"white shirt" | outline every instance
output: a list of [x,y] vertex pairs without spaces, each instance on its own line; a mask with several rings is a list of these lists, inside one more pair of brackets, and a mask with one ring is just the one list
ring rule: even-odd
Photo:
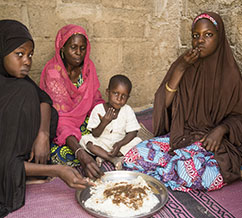
[[[127,132],[137,131],[141,128],[138,122],[135,114],[133,110],[130,106],[126,104],[122,107],[121,107],[119,112],[117,118],[111,121],[105,128],[100,136],[95,138],[92,134],[84,135],[80,141],[80,144],[87,150],[86,145],[90,140],[93,144],[101,147],[108,152],[112,150],[112,146],[117,142],[121,140],[125,137]],[[103,104],[99,104],[94,107],[91,113],[88,123],[87,128],[91,131],[99,125],[101,121],[98,115],[105,116],[106,112]],[[124,155],[133,147],[143,140],[139,139],[141,138],[136,137],[125,145],[121,147],[120,152]]]

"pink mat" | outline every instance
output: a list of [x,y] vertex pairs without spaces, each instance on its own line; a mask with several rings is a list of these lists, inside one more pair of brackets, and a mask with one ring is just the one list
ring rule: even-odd
[[[224,187],[220,190],[211,192],[193,191],[189,193],[169,192],[169,200],[163,209],[157,214],[153,216],[153,218],[190,217],[188,218],[207,217],[219,217],[242,218],[242,203],[241,199],[242,193],[242,181],[238,181],[230,185]],[[85,212],[78,203],[75,198],[75,190],[70,188],[62,181],[58,178],[55,178],[54,180],[44,184],[37,184],[27,185],[26,192],[26,199],[25,206],[7,216],[7,218],[81,218],[91,218],[94,217]],[[207,210],[203,213],[200,213],[196,208]]]
[[227,186],[223,187],[221,191],[220,190],[211,192],[209,192],[209,196],[210,196],[215,200],[222,206],[227,209],[227,210],[232,212],[232,213],[235,217],[240,218],[242,217],[242,183],[241,181],[237,181]]
[[27,185],[26,192],[25,206],[14,212],[8,215],[7,218],[70,218],[68,217],[75,218],[91,218],[94,216],[91,216],[84,211],[78,203],[75,198],[75,190],[70,188],[63,182],[59,178],[55,178],[53,181],[43,184],[35,184]]
[[[238,181],[230,185],[224,187],[220,190],[211,192],[193,191],[189,193],[169,192],[169,199],[166,205],[162,208],[160,212],[154,215],[153,218],[176,218],[181,217],[192,218],[219,217],[242,218],[242,181]],[[57,178],[52,181],[44,184],[27,185],[26,192],[26,199],[25,206],[18,210],[8,215],[7,218],[90,218],[94,217],[84,211],[75,199],[75,190],[70,188],[58,178]],[[151,131],[151,121],[152,109],[147,109],[141,113],[137,113],[137,119],[141,122]],[[106,170],[112,170],[109,165],[105,165]]]

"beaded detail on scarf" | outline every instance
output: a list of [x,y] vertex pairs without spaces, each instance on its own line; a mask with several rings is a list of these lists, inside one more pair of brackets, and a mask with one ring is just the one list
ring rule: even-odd
[[216,28],[217,29],[218,29],[218,25],[215,19],[209,15],[205,13],[204,13],[200,15],[195,18],[192,25],[192,28],[194,28],[194,26],[198,20],[203,19],[204,18],[209,20],[213,23]]

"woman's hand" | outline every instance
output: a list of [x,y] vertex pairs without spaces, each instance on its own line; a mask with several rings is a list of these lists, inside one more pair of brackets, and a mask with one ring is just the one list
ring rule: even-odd
[[85,150],[81,150],[81,151],[77,153],[78,160],[80,161],[85,172],[88,177],[94,180],[97,178],[100,178],[103,174],[103,173],[98,166],[96,162]]
[[[98,178],[102,176],[103,174],[103,173],[99,168],[97,165],[96,161],[83,149],[81,149],[76,153],[77,158],[80,162],[87,176],[92,179]],[[71,135],[72,136],[68,136],[66,140],[66,145],[70,146],[70,147],[74,152],[79,148],[80,148],[80,145],[77,140],[76,137]]]
[[207,151],[216,152],[218,150],[223,138],[224,134],[226,134],[228,130],[227,129],[224,125],[220,125],[213,129],[200,140],[200,142],[202,142],[204,147]]
[[40,164],[46,164],[47,162],[50,158],[50,149],[49,134],[45,132],[40,131],[37,136],[33,144],[31,154],[30,152],[30,157],[28,161],[31,162],[35,157],[35,163]]

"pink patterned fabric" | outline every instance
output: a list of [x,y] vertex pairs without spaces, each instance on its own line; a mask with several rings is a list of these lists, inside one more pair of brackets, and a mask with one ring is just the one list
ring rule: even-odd
[[[82,27],[71,24],[60,29],[57,34],[55,44],[55,48],[56,50],[55,55],[45,66],[41,74],[40,83],[40,87],[49,94],[53,101],[53,105],[59,113],[59,120],[57,130],[57,135],[55,142],[59,145],[65,144],[66,138],[71,135],[75,136],[79,142],[81,136],[80,127],[87,115],[89,115],[94,106],[104,102],[98,89],[100,85],[96,72],[95,66],[89,57],[90,53],[90,43],[85,31]],[[69,78],[66,69],[60,56],[60,50],[68,39],[74,34],[77,33],[84,35],[87,40],[87,49],[82,72],[84,83],[78,88],[75,87]]]
[[194,190],[205,190],[210,191],[220,189],[226,184],[223,179],[217,161],[216,161],[212,152],[207,152],[202,146],[201,142],[196,142],[184,148],[174,150],[174,155],[169,155],[170,145],[170,139],[168,135],[157,137],[144,141],[140,143],[131,149],[129,151],[124,157],[123,161],[124,161],[123,165],[126,170],[138,171],[149,175],[163,182],[166,187],[169,187],[173,190],[187,192]]
[[194,27],[194,26],[198,20],[205,18],[210,20],[214,25],[216,28],[217,30],[218,28],[218,24],[214,18],[206,13],[203,13],[201,14],[194,19],[192,26],[193,29]]

